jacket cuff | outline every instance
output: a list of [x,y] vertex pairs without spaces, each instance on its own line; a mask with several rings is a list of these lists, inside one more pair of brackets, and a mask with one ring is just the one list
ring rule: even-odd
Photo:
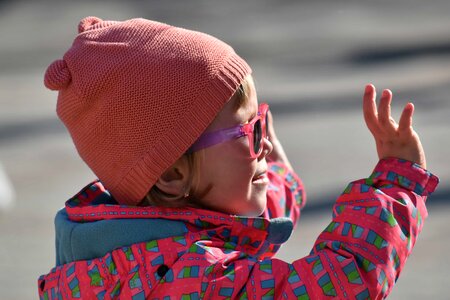
[[268,162],[268,171],[276,174],[282,178],[285,186],[289,189],[293,196],[297,204],[301,208],[305,207],[306,202],[306,192],[305,194],[303,183],[297,174],[293,171],[288,168],[285,164],[278,162]]
[[430,195],[436,188],[439,182],[439,178],[432,174],[415,163],[407,160],[396,158],[387,158],[379,161],[370,177],[366,179],[373,182],[378,181],[387,181],[412,191],[419,195],[424,196]]

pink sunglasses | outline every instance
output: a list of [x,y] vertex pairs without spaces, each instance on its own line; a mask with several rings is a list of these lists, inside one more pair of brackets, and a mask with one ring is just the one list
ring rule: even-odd
[[248,136],[249,144],[252,147],[249,147],[251,157],[254,158],[258,157],[262,153],[264,140],[268,136],[267,127],[267,113],[269,109],[269,104],[263,103],[259,105],[257,116],[256,116],[248,123],[238,125],[230,128],[222,129],[216,131],[203,133],[189,149],[186,153],[192,153],[211,146],[244,136]]

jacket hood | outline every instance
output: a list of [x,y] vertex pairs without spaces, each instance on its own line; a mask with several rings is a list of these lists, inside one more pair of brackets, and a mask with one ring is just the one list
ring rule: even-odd
[[251,256],[259,256],[270,250],[276,251],[291,235],[293,227],[291,219],[283,217],[271,219],[235,216],[212,211],[192,208],[185,208],[179,209],[159,207],[142,207],[118,205],[100,181],[94,181],[65,203],[65,207],[58,212],[55,219],[56,235],[56,266],[79,260],[85,260],[100,257],[117,248],[141,242],[161,239],[174,236],[185,235],[188,231],[195,232],[207,230],[209,236],[216,235],[233,246],[237,250],[245,252]]

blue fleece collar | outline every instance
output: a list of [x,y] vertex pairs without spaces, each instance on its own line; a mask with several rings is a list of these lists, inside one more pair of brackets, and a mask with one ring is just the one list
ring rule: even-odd
[[[278,247],[290,237],[293,229],[293,222],[288,218],[274,218],[270,220],[259,218],[232,216],[198,209],[168,209],[149,207],[140,209],[136,207],[119,206],[112,196],[99,182],[95,181],[66,202],[66,208],[61,209],[55,217],[56,239],[56,266],[79,260],[85,260],[101,257],[117,248],[143,242],[178,236],[183,236],[188,232],[187,225],[203,227],[203,222],[208,223],[207,227],[221,226],[227,223],[231,230],[237,230],[235,234],[241,235],[243,244],[239,245],[247,250],[250,255],[261,255],[272,245]],[[225,230],[220,232],[222,238],[227,239],[229,232]],[[247,238],[252,235],[256,238],[252,243],[248,244]],[[263,237],[260,236],[262,228],[268,234]]]
[[93,222],[80,223],[69,220],[65,207],[57,213],[55,218],[56,240],[56,265],[60,265],[79,260],[86,260],[104,256],[109,252],[117,248],[137,243],[165,238],[173,236],[185,235],[188,231],[184,222],[164,219],[125,219],[101,220]]

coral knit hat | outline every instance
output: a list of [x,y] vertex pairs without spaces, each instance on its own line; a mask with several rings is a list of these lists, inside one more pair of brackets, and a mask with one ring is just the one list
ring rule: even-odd
[[56,60],[47,69],[44,82],[47,88],[58,91],[57,114],[69,131],[79,154],[120,204],[136,205],[141,201],[163,172],[184,154],[211,122],[237,89],[241,81],[252,71],[246,62],[236,54],[232,48],[223,42],[209,35],[143,19],[133,19],[125,21],[104,21],[96,17],[88,17],[80,21],[78,28],[79,33],[62,60]]

